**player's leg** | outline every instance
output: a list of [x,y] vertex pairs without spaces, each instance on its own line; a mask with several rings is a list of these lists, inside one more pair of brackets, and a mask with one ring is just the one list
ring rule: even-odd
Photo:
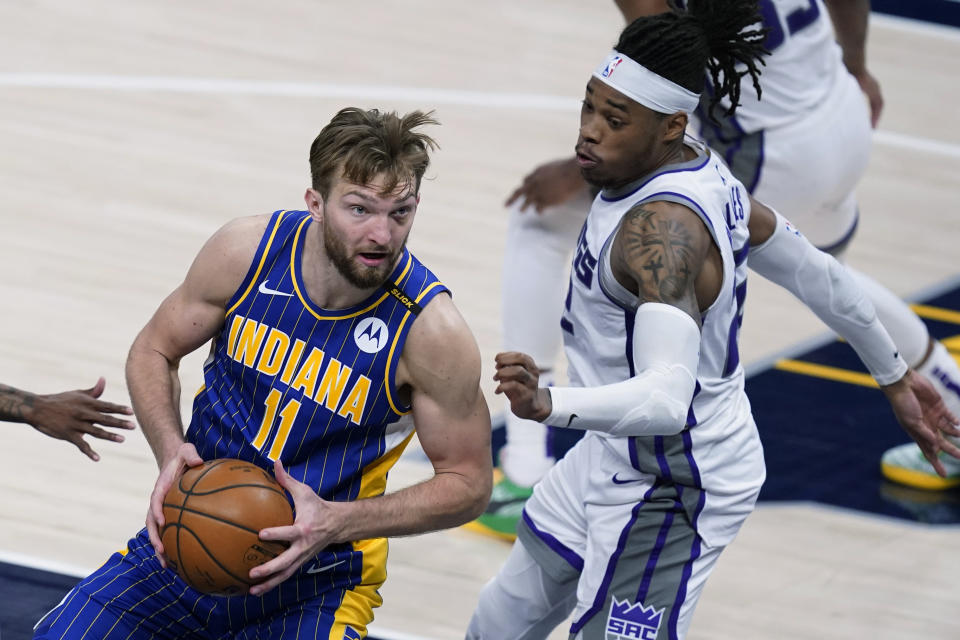
[[[585,189],[581,195],[566,203],[537,213],[530,207],[521,212],[518,205],[511,207],[504,256],[502,286],[502,319],[504,348],[530,354],[543,372],[540,378],[541,386],[553,384],[555,366],[561,347],[560,319],[569,271],[569,257],[590,205],[590,195]],[[524,502],[529,498],[533,486],[555,462],[549,446],[548,427],[537,422],[519,419],[507,410],[505,419],[506,443],[500,452],[499,465],[504,477],[495,485],[487,511],[477,520],[480,525],[501,536],[513,538]]]
[[533,497],[526,503],[517,541],[507,561],[493,580],[483,588],[466,636],[470,640],[497,640],[504,638],[542,639],[569,614],[576,601],[576,585],[582,568],[586,545],[587,524],[584,511],[585,490],[591,461],[601,454],[597,437],[588,435],[574,446],[546,475],[535,487]]
[[192,590],[170,570],[164,570],[158,562],[144,530],[129,542],[125,553],[116,553],[100,568],[82,581],[52,610],[36,624],[34,639],[55,640],[94,638],[101,640],[134,640],[152,638],[203,638],[218,637],[222,632],[215,617],[216,599],[202,595]]
[[504,638],[512,638],[518,640],[541,640],[566,619],[576,603],[577,572],[569,568],[566,576],[562,579],[557,579],[537,563],[525,548],[521,540],[517,540],[504,564],[495,578],[489,581],[481,591],[477,607],[470,621],[466,635],[466,640],[492,640]]

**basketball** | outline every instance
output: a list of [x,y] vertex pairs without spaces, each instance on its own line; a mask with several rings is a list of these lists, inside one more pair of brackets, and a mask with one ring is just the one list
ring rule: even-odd
[[283,489],[270,474],[254,464],[234,459],[217,459],[187,470],[167,493],[163,502],[164,525],[161,530],[161,538],[170,566],[193,588],[204,593],[226,596],[244,594],[254,582],[248,577],[251,569],[274,558],[287,548],[287,542],[259,540],[260,529],[293,524],[293,512]]

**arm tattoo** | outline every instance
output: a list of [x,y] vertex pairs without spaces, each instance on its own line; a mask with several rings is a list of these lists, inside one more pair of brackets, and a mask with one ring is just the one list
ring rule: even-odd
[[34,394],[28,393],[6,385],[0,384],[0,420],[16,422],[26,422],[26,415],[33,406],[35,402],[35,398]]
[[639,284],[639,295],[646,301],[673,300],[683,297],[692,283],[693,264],[696,258],[696,240],[688,227],[679,221],[655,217],[655,212],[636,206],[626,213],[621,227],[623,254],[626,264],[635,275]]

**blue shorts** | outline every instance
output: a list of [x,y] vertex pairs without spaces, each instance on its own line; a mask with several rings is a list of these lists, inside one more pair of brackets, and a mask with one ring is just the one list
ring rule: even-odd
[[191,588],[172,570],[161,568],[145,529],[129,541],[126,553],[114,553],[104,565],[83,580],[66,595],[64,599],[36,625],[34,639],[132,640],[154,638],[245,640],[283,638],[338,640],[357,640],[366,637],[366,626],[373,618],[372,609],[381,603],[377,590],[380,584],[364,584],[363,575],[370,575],[369,567],[364,567],[363,553],[347,544],[341,552],[324,551],[314,562],[308,562],[292,577],[263,596],[220,597],[203,594]]

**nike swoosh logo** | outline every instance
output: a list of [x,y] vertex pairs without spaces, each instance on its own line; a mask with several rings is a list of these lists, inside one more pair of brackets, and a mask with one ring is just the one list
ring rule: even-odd
[[314,566],[307,569],[307,574],[313,574],[320,573],[326,571],[346,562],[346,560],[340,560],[342,561],[335,562],[331,564],[320,567],[319,568],[315,562]]
[[258,291],[261,293],[271,295],[275,295],[291,297],[293,296],[293,294],[269,288],[268,285],[269,281],[265,281],[259,284]]
[[578,418],[578,415],[574,413],[575,414],[571,414],[571,415],[565,428],[569,428],[575,419]]
[[643,481],[643,478],[636,478],[628,479],[624,480],[618,479],[618,474],[616,473],[612,476],[612,481],[616,484],[627,484],[637,482]]

